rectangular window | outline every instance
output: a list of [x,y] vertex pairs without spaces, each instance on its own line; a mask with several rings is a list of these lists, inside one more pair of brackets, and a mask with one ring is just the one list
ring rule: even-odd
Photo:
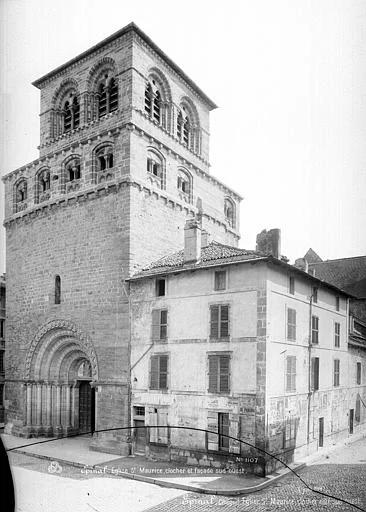
[[339,322],[335,322],[334,327],[334,343],[335,347],[339,348],[340,346],[340,324]]
[[359,386],[361,383],[361,373],[362,369],[361,362],[357,362],[356,367],[356,382]]
[[313,287],[312,290],[312,295],[313,303],[317,303],[318,301],[318,287]]
[[334,362],[333,382],[334,387],[338,387],[340,384],[340,361],[339,359],[335,359]]
[[311,358],[311,387],[313,391],[315,391],[319,390],[319,359],[318,357],[315,357]]
[[230,393],[230,355],[219,355],[213,354],[209,356],[209,387],[208,391],[211,393]]
[[2,382],[0,385],[0,407],[3,407],[4,405],[4,385]]
[[294,356],[287,356],[286,359],[286,391],[289,392],[295,392],[296,390],[296,357]]
[[229,305],[214,305],[210,307],[210,339],[222,339],[229,338]]
[[0,352],[0,376],[4,377],[5,373],[4,362],[4,352],[2,349]]
[[312,331],[311,340],[312,344],[318,344],[319,342],[319,319],[318,317],[313,315],[312,318]]
[[295,294],[295,278],[292,276],[290,276],[289,279],[289,293],[293,295]]
[[168,315],[168,311],[165,309],[162,310],[158,309],[152,311],[152,340],[161,340],[165,341],[167,339]]
[[226,436],[229,436],[229,414],[227,413],[218,413],[218,426],[219,442],[219,446],[218,446],[220,451],[229,451],[229,438]]
[[165,296],[166,294],[166,280],[162,278],[156,280],[156,296]]
[[297,340],[296,339],[296,310],[289,308],[287,310],[287,339],[293,341]]
[[4,338],[5,334],[5,320],[0,320],[0,338]]
[[296,417],[287,417],[285,420],[284,424],[283,437],[283,448],[288,448],[296,445]]
[[215,280],[214,289],[217,291],[226,289],[226,271],[216,271],[215,274]]
[[161,390],[166,390],[168,386],[168,355],[155,355],[151,357],[150,376],[150,389]]
[[356,399],[355,416],[355,420],[356,422],[360,422],[361,416],[361,403],[360,398],[358,395]]
[[340,298],[338,295],[335,300],[336,301],[335,303],[335,307],[336,311],[340,311]]
[[134,409],[134,416],[145,416],[145,407],[141,406],[135,406]]

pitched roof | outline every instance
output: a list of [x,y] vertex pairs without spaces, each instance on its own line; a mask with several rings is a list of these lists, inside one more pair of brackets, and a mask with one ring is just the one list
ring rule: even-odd
[[358,257],[344,258],[314,263],[310,263],[308,267],[315,271],[315,276],[332,284],[335,286],[343,289],[359,298],[366,298],[366,256],[360,256]]
[[145,267],[139,272],[132,277],[132,279],[156,275],[168,272],[208,267],[222,264],[240,262],[250,260],[266,259],[267,255],[258,251],[248,250],[226,245],[214,241],[201,249],[201,258],[198,263],[184,264],[184,251],[183,249],[172,254],[166,256],[152,263]]
[[321,262],[323,261],[317,253],[311,248],[309,248],[309,249],[305,255],[304,258],[309,264],[314,263]]

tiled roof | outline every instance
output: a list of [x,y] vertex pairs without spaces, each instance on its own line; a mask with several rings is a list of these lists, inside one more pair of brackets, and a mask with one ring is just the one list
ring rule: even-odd
[[184,249],[166,256],[152,263],[133,276],[135,278],[179,270],[185,269],[198,268],[236,262],[266,258],[266,254],[256,251],[242,249],[225,245],[214,241],[201,249],[201,258],[198,263],[184,264]]
[[321,262],[323,261],[315,251],[311,248],[309,248],[309,249],[304,257],[304,258],[309,264]]
[[315,270],[315,276],[342,289],[343,289],[359,298],[366,298],[366,256],[362,256],[358,257],[355,257],[331,260],[309,264],[309,268]]

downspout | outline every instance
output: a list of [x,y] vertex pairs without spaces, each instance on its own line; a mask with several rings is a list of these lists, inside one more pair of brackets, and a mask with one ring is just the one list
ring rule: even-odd
[[311,386],[311,351],[312,319],[312,311],[313,293],[311,292],[309,304],[309,324],[308,347],[308,393],[307,416],[307,445],[309,448],[310,438],[310,423],[311,401],[311,397],[312,393]]
[[[122,284],[123,290],[128,302],[128,314],[129,324],[128,347],[128,369],[129,367],[128,374],[128,381],[127,386],[128,392],[127,396],[128,402],[128,415],[127,420],[128,422],[128,426],[132,427],[132,416],[131,412],[132,396],[132,387],[131,378],[132,374],[131,369],[131,357],[132,335],[132,318],[131,303],[129,289],[126,288],[126,282],[124,279]],[[132,446],[132,436],[130,430],[129,440],[128,438],[129,448],[129,453],[131,456]],[[129,288],[131,287],[128,285]]]

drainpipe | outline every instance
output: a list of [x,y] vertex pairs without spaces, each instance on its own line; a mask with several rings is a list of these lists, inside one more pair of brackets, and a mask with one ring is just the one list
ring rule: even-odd
[[312,309],[313,295],[311,291],[309,303],[309,325],[308,348],[308,387],[307,422],[307,445],[309,448],[310,436],[310,423],[311,401],[311,397],[312,393],[311,386],[311,346],[312,339],[311,341],[312,331]]
[[[132,334],[132,320],[131,303],[129,290],[127,290],[126,283],[123,279],[122,285],[123,291],[127,299],[128,303],[129,332],[128,341],[128,363],[129,367],[128,376],[128,381],[127,385],[128,389],[128,415],[127,419],[129,427],[132,427],[132,416],[131,412],[132,396],[132,387],[131,378],[132,374],[131,367],[131,356]],[[129,451],[131,456],[131,450],[132,446],[131,441],[131,433],[130,431]],[[127,288],[130,288],[129,284]]]

